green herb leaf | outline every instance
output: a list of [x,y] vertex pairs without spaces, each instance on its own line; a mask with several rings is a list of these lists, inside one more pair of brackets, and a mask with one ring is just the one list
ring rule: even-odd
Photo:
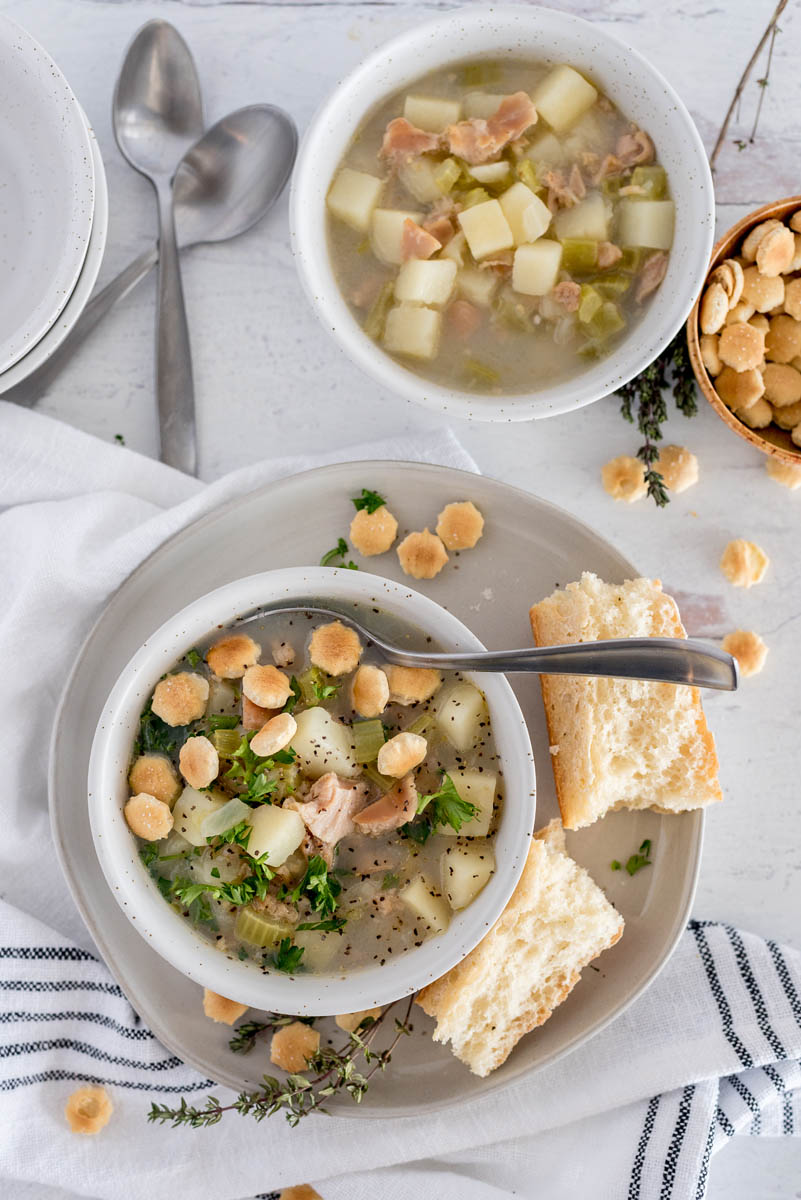
[[170,726],[153,713],[149,703],[140,716],[139,731],[134,748],[134,754],[138,756],[143,753],[159,753],[170,754],[183,744],[188,732],[189,726]]
[[208,718],[208,732],[214,732],[218,730],[231,730],[236,728],[240,720],[239,716],[235,714],[211,714]]
[[193,668],[196,668],[202,660],[202,655],[196,648],[192,648],[187,653],[185,657]]
[[341,891],[341,884],[334,876],[329,874],[326,862],[320,855],[315,855],[309,861],[305,874],[291,893],[292,902],[297,903],[304,894],[314,910],[325,915],[332,915],[337,906],[337,898]]
[[288,713],[292,713],[302,696],[302,689],[297,677],[293,675],[290,679],[291,694],[284,706],[283,711]]
[[320,565],[329,566],[346,567],[347,569],[358,570],[358,566],[352,561],[345,562],[345,557],[348,553],[348,545],[345,539],[340,537],[335,547],[326,552],[320,560]]
[[612,860],[611,864],[611,869],[615,871],[621,870],[622,866],[619,860]]
[[[653,864],[650,857],[652,845],[651,839],[645,839],[641,844],[638,851],[630,856],[625,864],[625,869],[630,876],[634,876],[640,869]],[[622,863],[618,860],[613,860],[611,864],[611,870],[622,870]]]
[[389,890],[397,888],[400,884],[400,880],[398,875],[394,873],[386,873],[382,882],[382,890]]
[[347,922],[345,918],[331,918],[316,922],[305,922],[299,923],[296,927],[297,930],[319,931],[334,931],[342,929]]
[[304,953],[304,948],[295,946],[289,937],[284,937],[280,942],[276,951],[272,956],[272,963],[278,970],[289,973],[297,971]]
[[159,858],[158,847],[156,842],[149,842],[142,847],[139,852],[141,860],[145,866],[149,868],[153,862]]
[[427,818],[422,820],[418,820],[404,824],[400,827],[399,831],[401,835],[421,845],[426,843],[428,839],[434,831],[433,826]]
[[351,499],[357,511],[365,510],[370,514],[374,513],[378,508],[386,505],[386,500],[376,492],[365,488],[363,488],[360,496]]
[[461,798],[451,777],[446,773],[441,787],[437,792],[419,797],[417,811],[419,815],[431,805],[430,819],[432,826],[448,824],[458,833],[463,825],[477,815],[479,810],[474,804]]

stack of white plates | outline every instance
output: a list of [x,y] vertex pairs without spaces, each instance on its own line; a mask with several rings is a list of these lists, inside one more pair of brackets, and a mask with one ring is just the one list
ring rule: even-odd
[[108,225],[108,199],[104,170],[94,134],[71,88],[49,55],[19,26],[0,15],[0,394],[19,382],[45,361],[67,336],[89,298],[102,261]]

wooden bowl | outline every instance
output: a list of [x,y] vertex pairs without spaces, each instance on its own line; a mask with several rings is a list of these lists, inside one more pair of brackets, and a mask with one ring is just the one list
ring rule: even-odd
[[[762,452],[792,465],[801,466],[801,449],[793,443],[789,433],[773,425],[761,430],[750,429],[726,406],[715,391],[714,384],[701,359],[699,335],[699,307],[703,288],[687,320],[687,333],[690,358],[699,387],[716,412],[731,429]],[[801,207],[801,194],[762,206],[737,222],[714,246],[710,262],[709,273],[725,259],[732,256],[734,250],[752,228],[766,219],[775,218],[782,220]]]

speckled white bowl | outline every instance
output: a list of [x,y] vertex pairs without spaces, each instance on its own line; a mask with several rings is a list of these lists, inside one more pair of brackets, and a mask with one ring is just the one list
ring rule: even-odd
[[459,962],[476,944],[501,913],[516,884],[526,858],[535,817],[535,782],[533,756],[525,721],[511,687],[502,675],[482,675],[479,682],[488,702],[504,786],[505,803],[495,841],[497,871],[469,908],[453,915],[449,929],[392,962],[345,975],[264,973],[254,962],[230,959],[211,945],[165,902],[139,857],[134,839],[123,818],[123,806],[129,795],[127,773],[140,713],[156,682],[190,648],[217,628],[266,605],[323,601],[365,604],[367,624],[373,607],[428,634],[446,650],[484,649],[476,637],[457,619],[438,604],[404,586],[360,571],[293,568],[254,575],[229,583],[195,601],[162,625],[129,661],[107,700],[94,737],[89,767],[89,815],[96,852],[113,895],[140,934],[164,958],[193,981],[253,1007],[287,1013],[318,1015],[356,1011],[390,1002],[423,987]]
[[[459,8],[415,28],[377,50],[340,83],[313,120],[300,149],[292,185],[290,215],[293,248],[303,285],[321,322],[358,366],[389,391],[448,415],[486,421],[508,421],[540,418],[577,409],[610,393],[648,366],[681,327],[703,282],[714,234],[714,195],[708,161],[695,125],[679,97],[659,72],[635,50],[606,31],[571,14],[534,6]],[[408,370],[382,351],[360,328],[338,288],[327,246],[325,198],[330,182],[355,130],[374,106],[429,71],[470,58],[523,58],[569,63],[590,75],[626,115],[650,132],[670,179],[676,204],[675,237],[667,275],[640,322],[607,357],[574,377],[531,393],[492,397],[439,386]]]

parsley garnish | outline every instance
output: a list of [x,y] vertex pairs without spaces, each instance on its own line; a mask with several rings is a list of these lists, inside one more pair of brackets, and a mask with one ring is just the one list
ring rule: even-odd
[[360,496],[351,499],[357,511],[364,509],[370,514],[374,513],[380,507],[385,506],[386,502],[384,498],[374,491],[363,488]]
[[241,781],[243,789],[239,796],[243,802],[254,805],[264,802],[277,787],[277,780],[269,778],[268,773],[276,759],[262,758],[255,754],[250,745],[250,739],[255,735],[255,731],[243,736],[239,746],[232,756],[232,765],[224,777]]
[[119,444],[123,446],[126,444],[124,436],[120,433],[116,433],[114,436],[114,440]]
[[297,677],[293,675],[290,679],[291,694],[284,706],[283,711],[289,713],[293,712],[298,702],[302,697],[302,689]]
[[427,818],[421,821],[409,822],[401,826],[399,830],[400,834],[421,845],[426,842],[433,832],[433,826]]
[[148,842],[139,852],[141,860],[145,866],[149,868],[154,861],[159,858],[158,848],[156,842]]
[[153,713],[149,703],[147,707],[141,714],[139,724],[139,731],[134,748],[135,755],[154,752],[169,754],[182,744],[186,736],[189,726],[170,726]]
[[311,684],[315,699],[321,701],[336,696],[340,686],[339,682],[326,684],[315,679],[311,681]]
[[234,714],[211,714],[208,719],[210,733],[219,730],[226,730],[235,729],[239,723],[240,719],[238,715]]
[[211,898],[225,901],[235,906],[247,905],[256,898],[264,899],[268,892],[269,884],[274,874],[271,869],[257,859],[251,862],[251,875],[239,882],[208,883],[198,883],[183,877],[176,878],[171,884],[171,896],[189,909],[201,896],[206,895]]
[[195,669],[202,660],[202,656],[196,648],[192,648],[187,652],[186,657],[190,665]]
[[286,937],[280,941],[277,951],[272,957],[272,963],[278,970],[289,973],[294,973],[299,967],[305,948],[293,945],[290,938]]
[[346,567],[347,569],[358,570],[358,566],[352,561],[345,561],[345,557],[348,553],[348,545],[345,539],[340,537],[335,547],[326,552],[320,559],[320,565],[329,566]]
[[301,923],[296,926],[297,930],[322,931],[336,931],[342,929],[346,923],[346,918],[331,918],[316,922],[305,922]]
[[247,849],[252,827],[245,819],[222,833],[221,834],[206,838],[208,844],[219,842],[221,845],[230,844],[241,846],[243,849]]
[[[645,839],[641,844],[638,851],[630,856],[625,865],[625,869],[630,876],[634,876],[641,869],[652,864],[650,857],[652,845],[651,839]],[[613,860],[611,864],[611,870],[622,870],[622,865],[619,860]]]
[[292,900],[296,905],[304,893],[314,910],[326,916],[333,914],[337,906],[337,898],[341,891],[341,885],[337,879],[329,874],[326,863],[321,856],[315,855],[309,861],[305,874],[291,893]]
[[400,882],[398,875],[394,873],[386,873],[382,882],[382,890],[387,890],[397,888]]
[[445,772],[441,788],[437,792],[419,797],[417,809],[418,816],[431,804],[429,819],[432,826],[448,824],[458,833],[463,825],[478,814],[477,806],[461,798],[451,777]]

